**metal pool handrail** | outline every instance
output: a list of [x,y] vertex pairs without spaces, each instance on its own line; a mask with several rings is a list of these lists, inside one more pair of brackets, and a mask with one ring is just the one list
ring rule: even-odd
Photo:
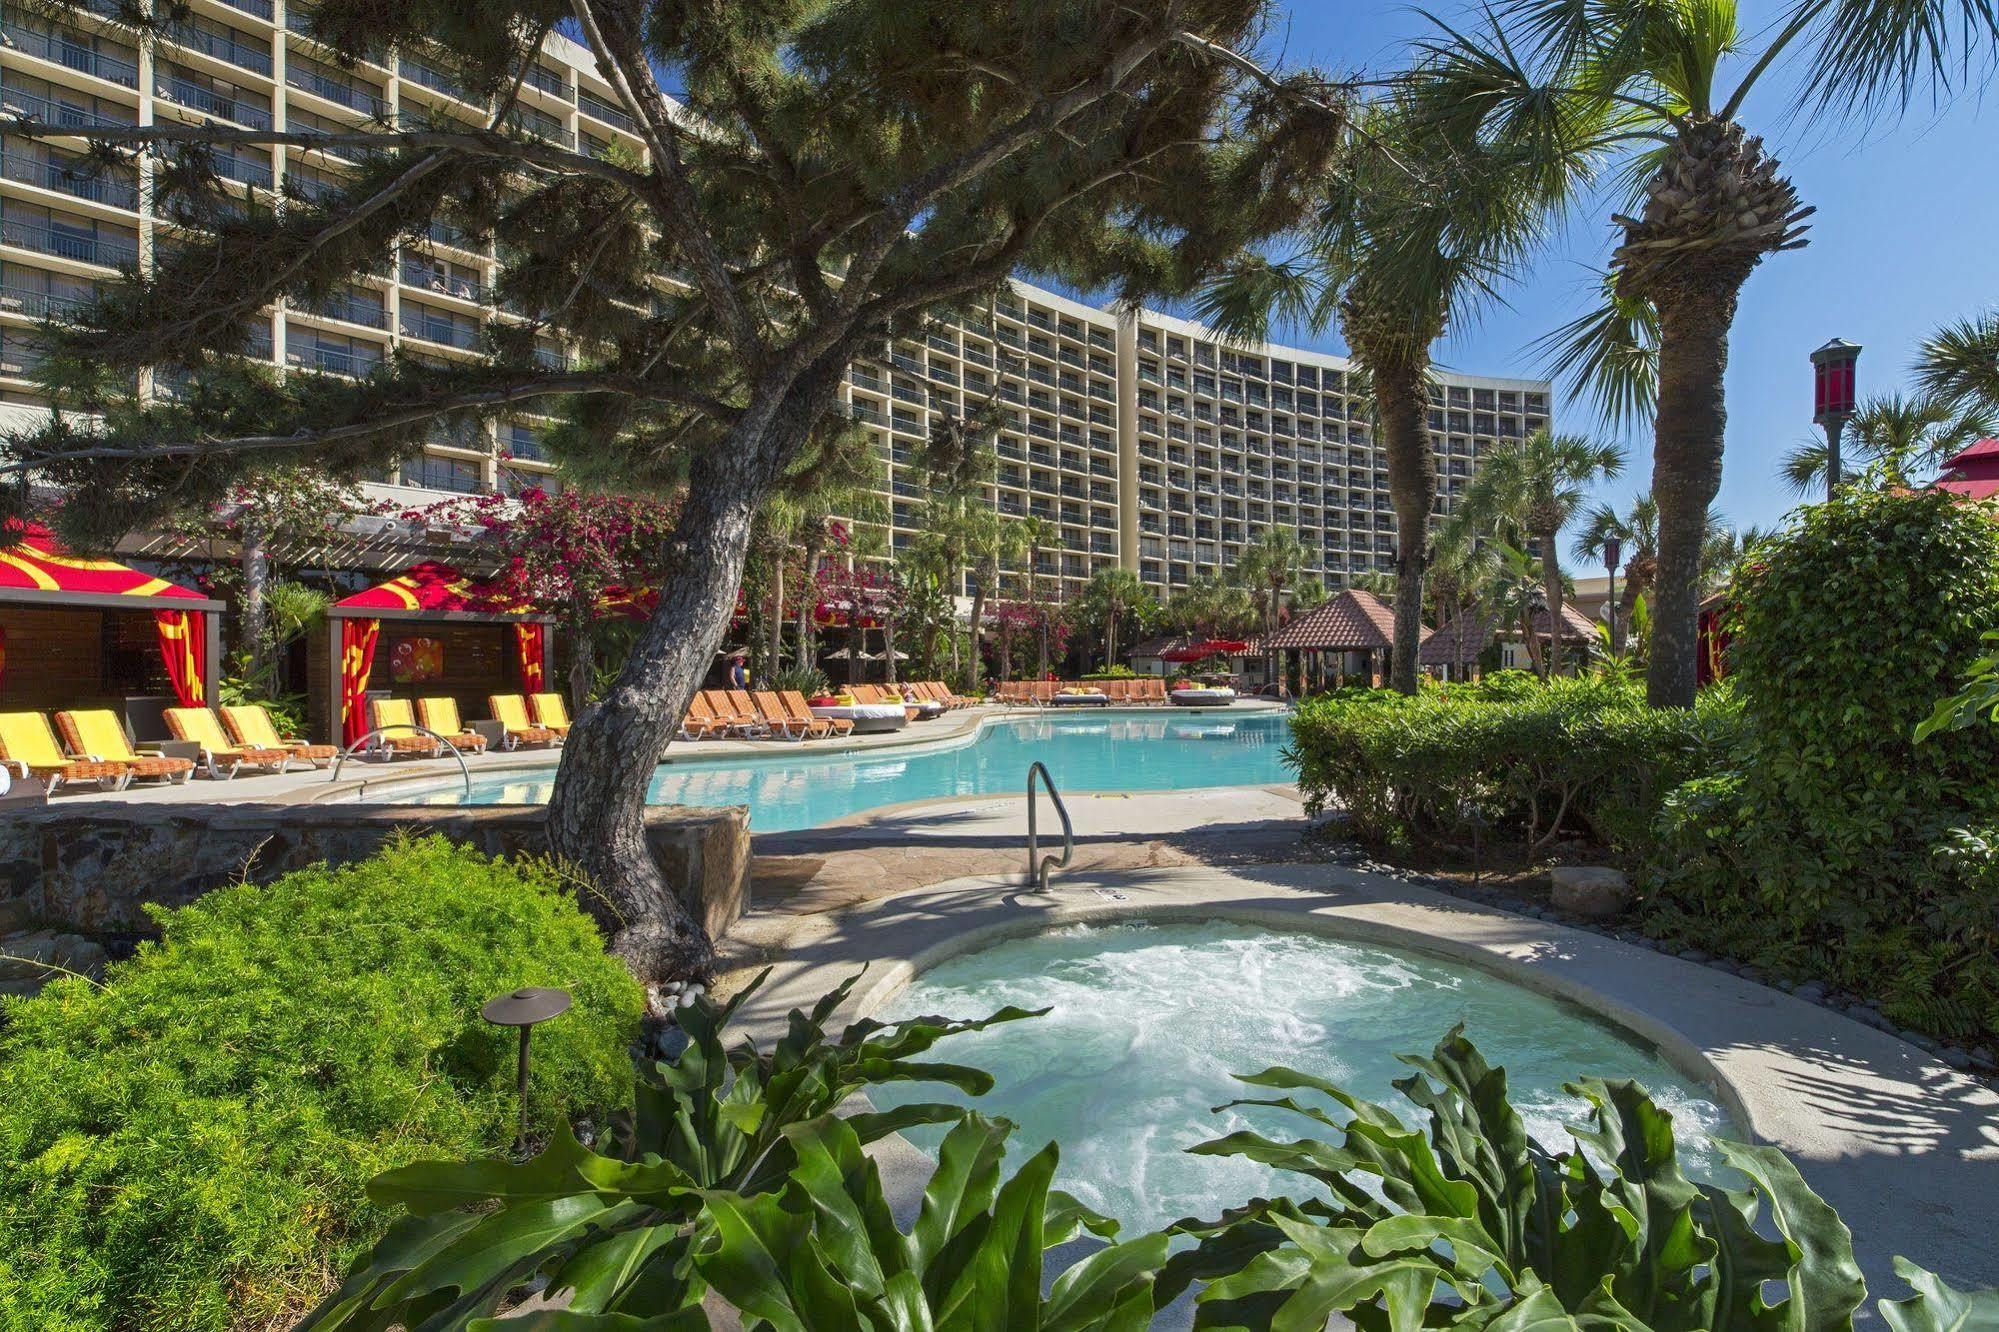
[[445,736],[420,725],[399,723],[372,729],[347,746],[334,760],[329,781],[338,782],[343,763],[358,750],[391,731],[415,731],[431,738],[457,761],[460,768],[465,797],[469,803],[472,792],[468,766],[461,752]]
[[[1043,893],[1048,891],[1051,868],[1065,868],[1070,864],[1074,846],[1073,828],[1069,814],[1045,764],[1037,760],[1030,765],[1027,781],[1028,847],[1028,868],[1027,883]],[[1059,857],[1054,855],[1040,856],[1038,847],[1037,810],[1035,778],[1038,773],[1061,821],[1063,833],[1063,848]]]

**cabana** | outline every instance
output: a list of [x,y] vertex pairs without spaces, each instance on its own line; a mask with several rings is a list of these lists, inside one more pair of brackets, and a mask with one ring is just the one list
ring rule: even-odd
[[[1495,639],[1512,647],[1517,645],[1522,658],[1528,655],[1517,624],[1498,625],[1492,615],[1453,618],[1426,638],[1419,654],[1419,664],[1423,669],[1444,672],[1448,678],[1468,678]],[[1586,648],[1599,639],[1593,622],[1572,604],[1564,602],[1563,613],[1564,657],[1570,657],[1575,644]],[[1531,631],[1544,645],[1548,636],[1549,614],[1545,607],[1538,607],[1531,616]],[[1502,666],[1526,665],[1523,661],[1501,661]]]
[[69,551],[40,524],[9,522],[7,544],[0,546],[0,711],[109,708],[120,713],[138,740],[167,739],[160,711],[166,706],[205,706],[216,701],[220,660],[220,601],[116,561],[83,558]]
[[489,694],[530,694],[546,690],[554,648],[550,617],[513,610],[492,587],[447,564],[427,560],[384,583],[341,600],[329,609],[324,675],[329,687],[319,726],[339,744],[352,744],[371,729],[367,701],[373,695],[411,698],[449,696],[457,700],[463,718],[485,717]]
[[1394,610],[1380,598],[1364,590],[1346,589],[1309,613],[1294,618],[1261,644],[1263,652],[1310,652],[1321,658],[1328,653],[1339,653],[1340,661],[1334,673],[1342,678],[1355,673],[1379,686],[1384,672],[1384,664],[1393,646]]

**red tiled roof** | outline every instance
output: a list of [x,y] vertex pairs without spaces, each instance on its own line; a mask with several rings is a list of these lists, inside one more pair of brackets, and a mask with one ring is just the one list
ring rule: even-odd
[[1273,634],[1262,646],[1264,650],[1306,649],[1327,650],[1385,650],[1392,646],[1394,617],[1392,608],[1379,597],[1358,589],[1346,589],[1310,613],[1296,618]]
[[[1452,665],[1474,661],[1492,639],[1494,628],[1491,617],[1480,617],[1475,623],[1468,625],[1456,620],[1446,623],[1425,640],[1419,654],[1419,664],[1426,666]],[[1588,642],[1596,639],[1596,630],[1592,622],[1571,603],[1565,602],[1563,608],[1564,640]],[[1548,612],[1542,608],[1533,615],[1533,632],[1544,639],[1548,632]],[[1517,637],[1517,625],[1509,624],[1501,628],[1502,636]],[[1462,650],[1457,644],[1461,633],[1469,639]]]

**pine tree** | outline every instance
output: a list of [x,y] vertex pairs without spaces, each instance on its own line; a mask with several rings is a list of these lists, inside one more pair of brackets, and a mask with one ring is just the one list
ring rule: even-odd
[[[551,847],[596,883],[592,901],[620,954],[645,978],[704,970],[713,954],[700,926],[675,902],[647,849],[643,820],[647,782],[731,618],[757,511],[799,457],[853,426],[833,409],[847,366],[897,326],[970,313],[1018,268],[1126,299],[1184,293],[1227,258],[1297,221],[1309,191],[1342,151],[1349,87],[1310,73],[1272,74],[1254,56],[1269,13],[1263,0],[1007,0],[728,0],[345,0],[304,16],[308,35],[347,62],[413,50],[487,110],[478,122],[402,123],[331,134],[176,123],[88,129],[100,161],[148,157],[158,202],[177,222],[150,269],[116,285],[49,349],[63,411],[7,443],[0,466],[63,488],[69,533],[88,545],[214,499],[273,460],[302,458],[335,473],[372,473],[418,450],[432,428],[524,407],[560,417],[547,446],[573,476],[626,490],[682,493],[653,613],[604,701],[576,718],[548,809]],[[275,302],[318,304],[436,228],[494,241],[504,261],[494,297],[514,318],[493,321],[475,359],[440,364],[399,355],[362,378],[258,370],[245,359],[253,319]],[[645,145],[645,154],[579,152],[528,132],[517,110],[528,62],[557,25],[585,46]],[[272,197],[239,188],[217,166],[278,144],[353,162],[345,188]],[[107,7],[143,37],[180,7],[114,0]],[[183,386],[174,397],[138,398],[124,386],[151,368]],[[76,135],[77,130],[15,118],[0,127],[29,139]],[[556,330],[582,352],[566,357],[544,339]],[[668,98],[662,70],[686,82],[682,101]]]

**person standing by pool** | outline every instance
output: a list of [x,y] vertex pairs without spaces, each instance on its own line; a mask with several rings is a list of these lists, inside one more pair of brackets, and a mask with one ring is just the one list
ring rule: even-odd
[[728,674],[731,689],[747,689],[749,684],[749,675],[747,668],[745,656],[739,654],[732,658]]

